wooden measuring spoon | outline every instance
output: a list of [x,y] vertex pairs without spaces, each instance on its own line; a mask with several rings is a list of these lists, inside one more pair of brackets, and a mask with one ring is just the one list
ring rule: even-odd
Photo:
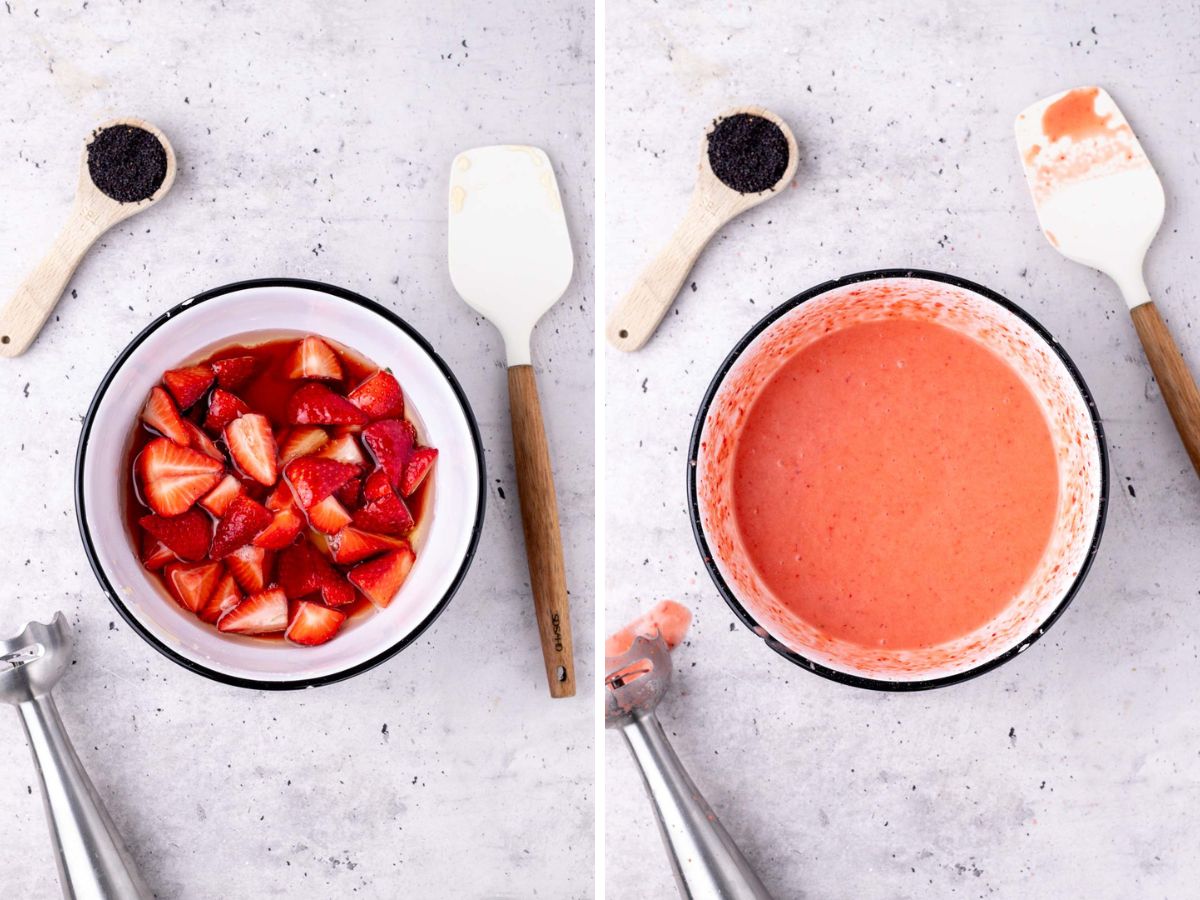
[[[726,223],[747,210],[777,195],[795,174],[798,161],[797,145],[791,130],[781,118],[762,107],[746,106],[729,110],[717,118],[702,139],[698,176],[689,207],[668,243],[638,277],[632,288],[609,316],[605,334],[612,345],[624,351],[636,351],[650,338],[670,307],[704,247]],[[767,119],[779,127],[787,140],[789,159],[784,173],[773,186],[759,193],[741,193],[723,183],[711,169],[708,151],[708,138],[716,122],[738,114],[746,114]]]
[[[34,340],[57,303],[86,252],[105,231],[125,219],[154,205],[169,191],[176,174],[176,158],[170,143],[159,129],[138,118],[118,118],[99,125],[83,147],[78,186],[69,217],[49,251],[27,276],[0,315],[0,356],[14,357],[23,353]],[[89,173],[87,148],[98,131],[117,125],[127,125],[150,132],[163,146],[168,161],[163,183],[149,198],[135,202],[120,202],[104,194],[93,182]]]

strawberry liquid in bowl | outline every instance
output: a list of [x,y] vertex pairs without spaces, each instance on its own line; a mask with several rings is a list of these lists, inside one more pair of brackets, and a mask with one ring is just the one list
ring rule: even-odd
[[139,634],[171,659],[210,678],[252,688],[297,688],[335,681],[369,668],[411,643],[446,606],[465,574],[478,541],[483,512],[483,458],[473,414],[452,373],[422,338],[389,311],[348,291],[312,282],[265,280],[229,285],[188,300],[154,322],[128,346],[104,378],[85,420],[76,465],[77,514],[88,557],[108,597]]
[[820,674],[857,686],[899,690],[941,686],[980,673],[1025,650],[1059,616],[1083,581],[1098,546],[1108,490],[1106,452],[1099,418],[1086,387],[1067,355],[1031,318],[1003,298],[975,284],[936,273],[896,270],[854,275],[810,290],[771,313],[744,337],[722,366],[705,397],[693,431],[688,486],[694,532],[712,578],[730,606],[774,651]]

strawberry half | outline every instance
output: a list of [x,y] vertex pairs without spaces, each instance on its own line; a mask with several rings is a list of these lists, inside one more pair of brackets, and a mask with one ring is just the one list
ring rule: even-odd
[[232,574],[227,572],[221,577],[208,599],[198,611],[198,615],[201,620],[214,625],[223,614],[240,603],[243,597]]
[[142,547],[140,556],[143,566],[149,571],[157,571],[167,564],[178,560],[177,556],[159,540],[149,533],[143,533],[142,540]]
[[321,384],[306,384],[298,389],[288,401],[288,421],[292,424],[333,425],[365,425],[368,420],[366,414],[340,395]]
[[326,342],[315,336],[307,336],[300,342],[288,360],[288,377],[292,379],[309,379],[340,380],[343,375],[342,367],[336,354]]
[[362,480],[356,477],[335,491],[334,496],[343,507],[350,508],[354,508],[360,505],[362,489]]
[[285,630],[288,624],[288,607],[287,598],[282,589],[275,588],[250,595],[219,618],[217,626],[220,631],[247,634],[262,634],[276,632]]
[[170,395],[162,388],[157,386],[152,389],[141,414],[141,419],[156,432],[182,446],[187,446],[190,442],[190,436],[175,404]]
[[251,593],[262,591],[268,580],[267,572],[269,571],[271,561],[266,550],[252,546],[244,546],[229,555],[226,560],[226,565],[244,592]]
[[215,377],[213,371],[206,366],[195,366],[168,371],[162,376],[164,383],[177,402],[181,410],[186,410],[202,398],[213,382]]
[[151,509],[162,517],[182,514],[221,480],[225,468],[220,463],[192,449],[180,445],[166,438],[158,438],[148,443],[137,459],[136,467],[141,483],[142,495]]
[[215,361],[211,365],[218,386],[228,391],[238,390],[253,378],[257,365],[254,357],[248,356],[241,356]]
[[406,547],[392,551],[377,559],[362,563],[350,571],[348,575],[349,580],[356,586],[379,608],[386,608],[392,601],[409,574],[415,561],[415,555],[410,547]]
[[216,587],[222,571],[220,563],[209,562],[196,564],[178,563],[167,566],[164,573],[166,581],[178,603],[184,608],[194,613],[203,607]]
[[152,535],[172,551],[182,560],[190,562],[199,561],[207,556],[212,542],[212,522],[205,513],[194,507],[179,515],[167,517],[156,515],[147,515],[139,518],[139,525],[147,532]]
[[398,419],[402,418],[404,413],[404,397],[399,384],[393,375],[389,372],[382,370],[373,374],[348,394],[347,399],[374,420],[393,418]]
[[297,426],[286,432],[280,443],[280,458],[281,464],[285,465],[295,459],[315,453],[328,443],[329,439],[327,434],[322,428],[315,426]]
[[366,479],[363,490],[364,506],[353,514],[353,522],[356,527],[364,531],[388,535],[407,534],[414,526],[415,522],[408,508],[392,488],[385,473],[377,470]]
[[329,496],[305,511],[310,525],[317,530],[327,535],[336,533],[351,522],[351,516],[334,496]]
[[221,388],[217,388],[212,393],[209,400],[209,405],[204,427],[215,433],[221,432],[230,422],[251,411],[250,407],[243,401],[235,395]]
[[215,535],[212,541],[211,555],[212,559],[222,559],[234,551],[250,543],[259,533],[272,524],[273,516],[267,509],[244,494],[240,494],[231,501],[226,511],[217,525]]
[[331,440],[314,455],[321,458],[335,460],[339,462],[355,466],[360,471],[367,466],[367,461],[353,434],[343,434]]
[[297,501],[302,508],[308,509],[330,496],[339,488],[355,477],[358,471],[357,466],[319,457],[304,457],[291,462],[284,468],[284,476],[290,485]]
[[413,495],[427,476],[437,458],[438,452],[435,448],[421,447],[413,451],[405,468],[400,487],[400,491],[403,497],[407,498]]
[[225,457],[215,443],[199,428],[189,420],[184,419],[183,424],[189,436],[189,446],[201,453],[224,464]]
[[318,551],[304,538],[280,552],[277,575],[279,584],[290,599],[297,600],[315,593],[321,588],[321,580],[317,571],[317,562],[320,558]]
[[305,601],[298,604],[285,633],[285,638],[294,643],[308,646],[319,645],[331,639],[340,629],[346,617],[343,613]]
[[406,540],[366,532],[354,527],[348,526],[337,533],[328,537],[327,542],[333,561],[340,564],[353,564],[387,551],[399,549],[409,546]]
[[227,474],[212,490],[200,499],[199,505],[218,518],[224,515],[226,510],[233,499],[244,492],[244,487],[238,478],[231,474]]
[[416,443],[416,432],[412,424],[405,420],[388,419],[376,422],[363,429],[362,436],[363,442],[379,467],[386,473],[393,488],[399,488],[407,463]]
[[253,542],[255,546],[275,550],[281,550],[291,544],[305,526],[305,519],[295,502],[290,489],[285,482],[281,482],[266,500],[266,507],[273,512],[273,521],[255,537]]
[[268,487],[274,485],[278,477],[277,446],[268,420],[260,414],[251,413],[242,416],[227,425],[224,431],[225,442],[235,463],[243,474]]

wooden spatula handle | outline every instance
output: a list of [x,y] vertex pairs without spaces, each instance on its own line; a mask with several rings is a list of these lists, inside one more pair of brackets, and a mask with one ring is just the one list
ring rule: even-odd
[[519,365],[508,368],[509,392],[515,463],[529,572],[550,694],[556,698],[573,696],[576,692],[568,597],[555,487],[534,372],[531,365]]
[[1145,352],[1170,413],[1196,472],[1200,475],[1200,390],[1166,324],[1159,313],[1154,303],[1150,301],[1132,308],[1131,315]]

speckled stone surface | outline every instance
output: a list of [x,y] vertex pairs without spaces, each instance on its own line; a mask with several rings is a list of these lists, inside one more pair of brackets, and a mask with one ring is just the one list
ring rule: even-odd
[[[1190,3],[1127,4],[771,2],[722,4],[609,0],[607,43],[607,297],[610,309],[686,207],[704,124],[729,105],[758,102],[789,121],[803,149],[795,187],[732,224],[708,249],[654,340],[635,356],[607,352],[607,609],[613,624],[663,596],[681,599],[697,613],[690,639],[675,655],[678,681],[660,713],[681,757],[777,898],[1189,898],[1200,877],[1200,715],[1195,686],[1200,666],[1200,486],[1169,421],[1119,295],[1106,277],[1060,258],[1038,230],[1014,147],[1012,120],[1025,105],[1059,89],[1103,83],[1126,113],[1162,177],[1168,197],[1165,224],[1148,258],[1147,282],[1194,368],[1200,371],[1200,302],[1196,295],[1200,194],[1195,106],[1196,8]],[[1074,357],[1096,396],[1109,436],[1114,490],[1101,554],[1084,588],[1061,621],[1031,651],[981,679],[932,693],[892,696],[861,692],[812,676],[769,652],[726,608],[700,565],[684,507],[687,436],[707,382],[736,339],[773,306],[830,277],[890,265],[949,271],[991,286],[1040,318]],[[673,889],[646,799],[619,737],[606,740],[607,896],[670,898]]]
[[[76,747],[160,898],[358,897],[584,898],[593,895],[593,717],[589,695],[554,703],[547,696],[528,587],[513,474],[501,340],[453,292],[445,267],[445,182],[454,152],[484,142],[531,142],[544,146],[556,164],[577,252],[576,281],[537,331],[534,346],[561,501],[581,685],[592,677],[593,545],[592,14],[577,2],[541,4],[536,17],[480,0],[452,4],[299,2],[280,7],[248,3],[40,3],[10,0],[0,10],[0,197],[0,295],[7,296],[51,241],[71,202],[82,140],[93,125],[117,113],[140,115],[165,129],[179,155],[179,175],[170,197],[109,233],[85,260],[42,338],[23,359],[0,361],[2,630],[63,608],[77,629],[77,661],[56,695]],[[118,351],[157,314],[195,292],[238,279],[274,274],[333,281],[378,300],[419,328],[457,372],[479,418],[487,451],[489,508],[480,553],[456,600],[416,645],[368,674],[315,692],[270,694],[225,687],[184,672],[143,643],[104,601],[80,548],[71,491],[75,441],[94,388]],[[15,714],[0,709],[0,896],[44,899],[59,895],[32,764]]]

